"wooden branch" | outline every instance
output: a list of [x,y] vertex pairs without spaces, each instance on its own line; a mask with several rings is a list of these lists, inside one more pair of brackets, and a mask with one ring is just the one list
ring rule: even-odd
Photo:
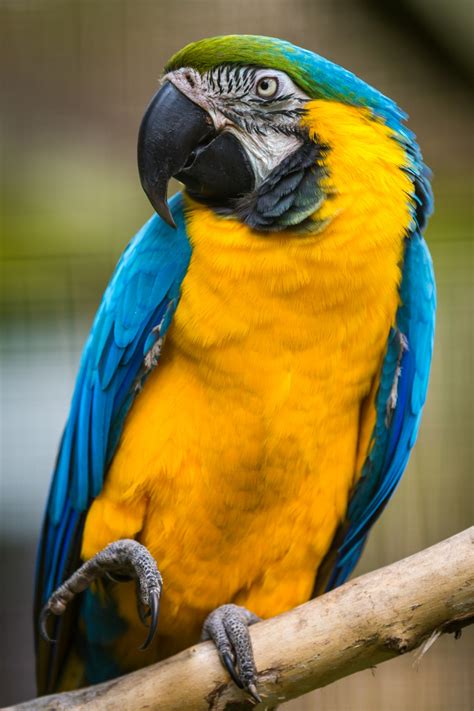
[[[257,708],[273,708],[277,703],[294,698],[360,670],[373,666],[417,647],[424,642],[426,649],[441,632],[456,632],[474,621],[474,527],[402,561],[355,579],[342,587],[278,617],[261,622],[250,629],[259,675],[259,691],[266,701]],[[208,642],[190,648],[167,660],[109,682],[77,691],[45,697],[8,708],[13,709],[52,709],[59,711],[75,708],[97,711],[118,709],[124,711],[212,711],[256,708],[231,682],[222,668],[212,644]]]

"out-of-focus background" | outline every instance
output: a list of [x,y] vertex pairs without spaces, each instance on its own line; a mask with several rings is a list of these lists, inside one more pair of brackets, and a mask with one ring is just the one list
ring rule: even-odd
[[[1,411],[2,415],[0,705],[15,702],[34,696],[32,635],[30,607],[36,541],[56,449],[68,409],[80,351],[103,290],[117,258],[130,238],[150,214],[150,207],[141,190],[136,171],[135,144],[140,118],[167,58],[186,43],[204,36],[231,33],[266,34],[285,38],[324,55],[350,69],[392,97],[408,111],[428,163],[434,168],[437,210],[427,233],[436,268],[439,293],[439,318],[431,386],[419,441],[402,484],[372,535],[358,572],[369,571],[419,550],[470,525],[473,518],[472,451],[473,429],[472,322],[473,309],[471,81],[474,62],[471,52],[473,12],[470,0],[403,0],[380,3],[373,0],[21,0],[0,0],[1,172],[2,291],[1,296]],[[294,710],[349,711],[466,711],[473,708],[474,631],[468,629],[459,642],[448,636],[437,642],[415,670],[412,654],[337,683],[287,706]]]

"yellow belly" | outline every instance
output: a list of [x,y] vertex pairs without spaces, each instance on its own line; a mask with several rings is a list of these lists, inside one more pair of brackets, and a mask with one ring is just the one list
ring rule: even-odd
[[[216,606],[229,602],[241,603],[262,617],[273,616],[310,598],[315,575],[344,513],[371,427],[360,423],[362,403],[370,392],[396,311],[402,239],[409,217],[407,205],[390,197],[394,187],[386,177],[387,197],[374,192],[372,205],[365,195],[365,231],[353,246],[347,246],[351,220],[359,226],[356,199],[339,216],[337,199],[333,201],[334,218],[321,236],[258,236],[236,222],[222,220],[203,207],[189,203],[188,231],[193,247],[192,260],[183,284],[182,297],[159,364],[134,402],[103,490],[90,509],[84,534],[83,556],[87,558],[116,538],[137,537],[151,550],[164,577],[158,644],[147,656],[133,651],[143,637],[143,628],[137,620],[134,593],[129,584],[116,589],[119,611],[132,625],[122,650],[123,667],[141,665],[196,641],[204,617]],[[407,179],[399,169],[393,179],[399,189],[407,190]],[[381,215],[391,212],[381,231]]]

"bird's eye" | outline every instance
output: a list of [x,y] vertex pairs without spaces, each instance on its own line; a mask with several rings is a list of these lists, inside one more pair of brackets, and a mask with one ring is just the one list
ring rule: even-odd
[[275,77],[262,77],[257,83],[256,88],[256,92],[259,97],[266,99],[270,99],[274,97],[277,93],[279,86],[278,80]]

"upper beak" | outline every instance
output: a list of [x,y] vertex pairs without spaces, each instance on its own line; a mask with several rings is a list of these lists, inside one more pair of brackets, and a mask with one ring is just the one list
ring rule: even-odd
[[144,115],[139,131],[138,144],[138,166],[142,186],[156,212],[171,226],[176,227],[167,203],[167,185],[172,176],[177,176],[196,197],[203,196],[220,199],[239,196],[251,190],[254,184],[254,174],[247,155],[239,140],[228,132],[217,133],[209,114],[188,98],[171,83],[167,82],[154,96]]
[[181,170],[195,147],[202,141],[210,138],[216,134],[211,118],[204,110],[188,99],[172,84],[167,82],[154,96],[145,112],[139,131],[138,142],[138,167],[142,186],[156,212],[172,227],[176,227],[167,203],[167,186],[170,178]]

